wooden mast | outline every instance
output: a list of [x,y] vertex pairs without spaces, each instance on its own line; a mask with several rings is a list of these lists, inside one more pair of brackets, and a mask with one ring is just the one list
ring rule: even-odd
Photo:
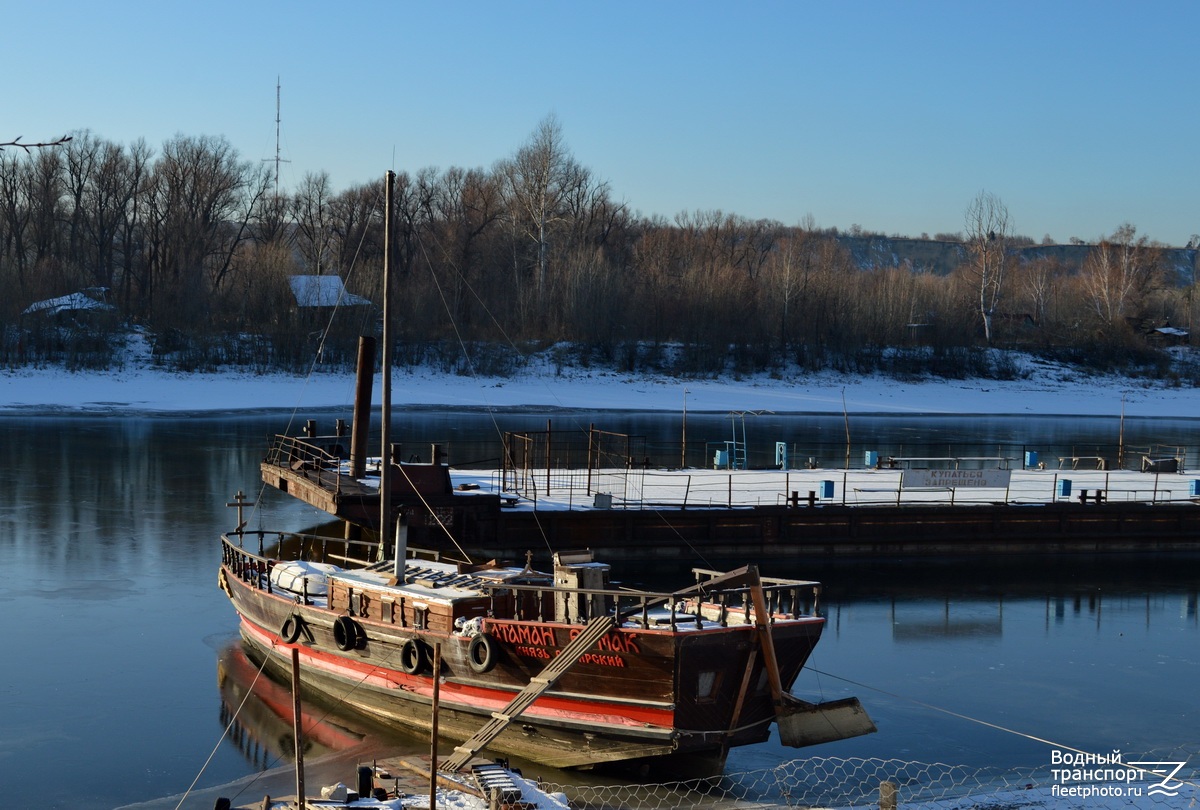
[[392,293],[391,277],[394,171],[388,170],[385,179],[383,281],[382,330],[381,431],[380,478],[380,517],[378,559],[383,559],[387,539],[391,532],[391,472],[390,429],[392,344],[390,333],[391,303]]

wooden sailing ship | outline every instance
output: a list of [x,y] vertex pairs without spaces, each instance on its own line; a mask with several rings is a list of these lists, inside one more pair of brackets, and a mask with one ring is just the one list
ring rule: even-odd
[[[608,581],[609,568],[588,554],[556,555],[552,571],[407,558],[398,572],[393,561],[352,567],[278,559],[268,544],[278,536],[246,530],[224,536],[220,582],[241,617],[241,633],[254,658],[265,658],[283,672],[293,647],[299,650],[302,681],[332,699],[378,719],[429,731],[434,697],[433,645],[439,645],[440,733],[464,741],[498,720],[503,727],[476,747],[567,768],[619,761],[671,757],[674,771],[718,769],[730,747],[767,740],[772,721],[796,708],[786,694],[821,635],[825,620],[817,613],[819,586],[812,582],[761,579],[752,566],[725,575],[701,571],[695,586],[668,593],[621,590]],[[862,732],[865,716],[856,703],[821,708],[817,730],[835,723],[832,739]],[[831,734],[801,730],[802,744],[827,740]],[[307,537],[306,549],[331,542]],[[801,704],[799,715],[818,713],[818,708]]]

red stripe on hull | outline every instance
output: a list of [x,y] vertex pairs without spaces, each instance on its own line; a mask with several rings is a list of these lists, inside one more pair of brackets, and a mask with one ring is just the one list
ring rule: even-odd
[[[364,684],[383,690],[408,693],[432,701],[432,679],[382,667],[366,662],[360,662],[312,648],[303,644],[289,645],[275,634],[268,632],[242,617],[243,634],[248,635],[264,649],[298,649],[302,664],[342,678],[352,684]],[[524,711],[524,716],[582,724],[638,728],[657,726],[668,729],[674,725],[674,712],[669,709],[657,709],[643,705],[591,699],[578,699],[557,695],[544,695]],[[446,681],[439,686],[439,701],[450,708],[485,716],[508,705],[517,690],[494,689]],[[396,694],[397,701],[409,699],[403,694]],[[290,659],[290,655],[275,653],[278,657]]]

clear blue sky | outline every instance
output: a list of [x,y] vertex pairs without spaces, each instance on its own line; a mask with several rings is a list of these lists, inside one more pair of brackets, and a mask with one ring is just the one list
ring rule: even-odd
[[570,2],[270,2],[19,2],[5,0],[0,8],[0,63],[4,70],[0,139],[40,140],[82,128],[123,145],[142,137],[155,149],[175,134],[225,136],[248,161],[274,156],[276,76],[282,88],[282,185],[293,187],[309,172],[328,171],[337,189],[379,178],[387,168],[486,167],[516,151],[546,115],[556,114],[572,152],[636,212],[672,216],[681,210],[714,209],[795,224],[810,213],[818,225],[912,234],[962,230],[964,208],[983,189],[1006,203],[1018,234],[1091,240],[1129,221],[1150,238],[1181,246],[1200,229],[1196,198],[1200,136],[1200,2],[676,2],[665,0]]

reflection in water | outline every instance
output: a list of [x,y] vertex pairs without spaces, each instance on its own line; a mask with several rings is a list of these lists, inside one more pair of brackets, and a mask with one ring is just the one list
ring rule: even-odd
[[[223,727],[229,727],[228,737],[251,765],[262,772],[283,763],[295,761],[295,746],[293,698],[289,687],[278,683],[248,659],[239,640],[221,649],[217,661],[217,679],[221,699],[220,720]],[[305,758],[313,758],[352,747],[361,743],[367,734],[353,728],[319,708],[310,709],[302,702],[301,716]]]
[[957,604],[946,598],[942,603],[939,615],[930,616],[931,610],[938,610],[936,603],[923,602],[917,605],[893,600],[891,616],[892,636],[895,641],[922,640],[939,637],[949,638],[957,636],[974,638],[997,637],[1002,636],[1003,600],[997,600],[994,615],[979,616],[979,604]]

